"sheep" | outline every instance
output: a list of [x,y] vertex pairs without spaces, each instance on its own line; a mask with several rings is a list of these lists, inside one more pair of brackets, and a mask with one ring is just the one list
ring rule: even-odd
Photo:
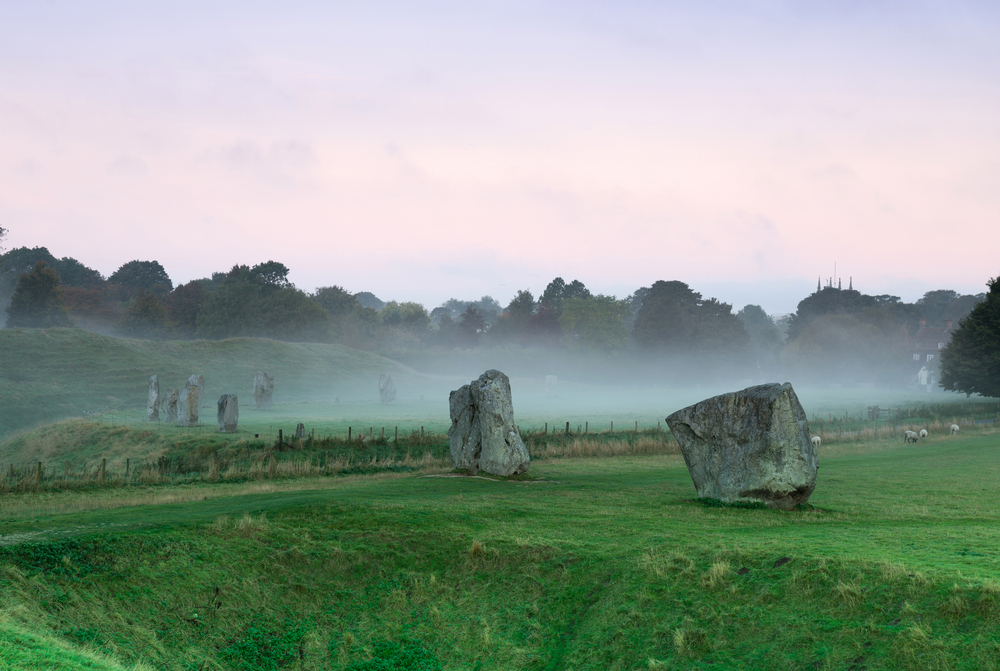
[[910,430],[904,431],[904,442],[909,443],[911,442],[914,443],[918,442],[918,434]]
[[919,433],[919,437],[921,441],[922,440],[926,439],[928,435],[928,431],[925,429],[921,429]]
[[960,429],[958,425],[956,424],[952,424],[950,428],[951,434],[952,435],[956,435],[958,434]]
[[819,448],[821,444],[821,440],[820,436],[814,436],[810,439],[812,443],[815,448]]

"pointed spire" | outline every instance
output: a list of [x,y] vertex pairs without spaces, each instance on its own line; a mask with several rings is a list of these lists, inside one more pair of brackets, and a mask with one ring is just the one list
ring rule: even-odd
[[841,290],[842,288],[841,281],[838,277],[838,290]]
[[817,284],[817,292],[818,294],[821,290],[821,281],[818,275]]
[[853,279],[851,275],[849,282],[849,290],[853,290]]

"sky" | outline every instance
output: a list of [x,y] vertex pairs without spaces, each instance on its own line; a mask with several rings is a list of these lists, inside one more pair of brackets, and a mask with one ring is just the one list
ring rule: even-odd
[[492,296],[505,305],[520,288],[539,294],[553,277],[582,280],[592,292],[624,296],[657,280],[679,280],[738,309],[750,302],[782,315],[834,274],[868,294],[895,294],[910,302],[937,288],[979,294],[1000,271],[1000,4],[983,2],[540,2],[102,2],[0,0],[0,226],[10,230],[3,247],[44,246],[57,256],[71,256],[107,275],[129,260],[159,260],[176,285],[239,265],[280,260],[303,291],[333,285],[433,307],[448,299]]

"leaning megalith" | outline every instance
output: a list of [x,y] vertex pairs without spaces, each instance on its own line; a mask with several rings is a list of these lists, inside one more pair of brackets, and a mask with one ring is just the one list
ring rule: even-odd
[[178,413],[177,426],[196,426],[199,422],[199,406],[200,402],[199,389],[198,385],[193,383],[189,380],[185,387],[180,393],[178,400]]
[[159,410],[160,398],[159,391],[158,376],[154,374],[149,379],[149,385],[147,405],[147,421],[159,421]]
[[219,398],[218,403],[217,416],[219,431],[225,433],[233,433],[237,431],[239,413],[238,408],[238,399],[236,394],[224,394]]
[[666,421],[679,444],[699,497],[716,499],[726,502],[762,502],[771,507],[787,510],[808,500],[816,485],[818,462],[815,446],[811,441],[807,417],[791,385],[773,383],[750,387],[741,391],[712,397],[671,414]]
[[304,439],[306,431],[305,427],[303,423],[298,423],[296,427],[295,434],[295,438],[300,439]]
[[187,384],[197,385],[198,389],[198,393],[199,403],[204,403],[208,400],[205,391],[205,381],[202,375],[195,374],[189,377]]
[[161,404],[161,411],[165,416],[165,421],[170,422],[176,422],[178,418],[179,396],[179,391],[174,388],[169,388],[162,397]]
[[481,470],[495,475],[506,476],[527,472],[530,463],[530,458],[514,420],[509,377],[497,370],[488,370],[475,381],[452,392],[449,398],[451,425],[448,431],[451,458],[455,468],[465,469],[474,474]]
[[274,380],[273,376],[266,372],[257,372],[254,381],[254,410],[266,410],[271,408]]

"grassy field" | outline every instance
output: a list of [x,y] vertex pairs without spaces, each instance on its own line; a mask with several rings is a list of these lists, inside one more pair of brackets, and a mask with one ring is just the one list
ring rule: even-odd
[[[525,480],[469,478],[432,465],[404,473],[5,495],[0,526],[0,653],[19,637],[32,637],[39,655],[80,657],[61,668],[272,669],[645,669],[658,668],[998,669],[1000,649],[1000,434],[986,426],[974,435],[935,437],[913,447],[883,438],[821,447],[819,485],[807,508],[791,512],[708,506],[698,502],[681,457],[669,454],[537,459]],[[39,668],[15,658],[0,657],[10,668]]]

